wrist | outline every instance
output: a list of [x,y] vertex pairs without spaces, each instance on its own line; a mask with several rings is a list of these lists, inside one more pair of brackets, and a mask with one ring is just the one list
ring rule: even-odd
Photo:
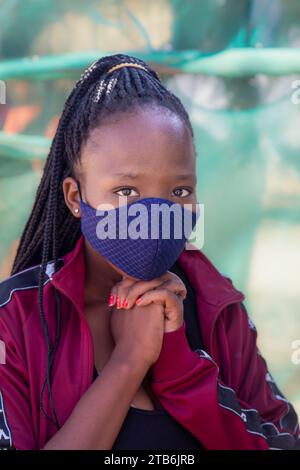
[[184,320],[182,324],[177,330],[164,333],[162,347],[160,355],[157,361],[152,365],[151,370],[152,378],[153,382],[159,382],[176,379],[177,378],[184,375],[194,368],[194,367],[199,361],[199,356],[196,352],[191,350],[186,335],[186,324]]
[[170,333],[174,332],[180,328],[184,327],[183,326],[184,320],[183,317],[180,321],[174,322],[173,322],[166,320],[165,323],[164,333]]

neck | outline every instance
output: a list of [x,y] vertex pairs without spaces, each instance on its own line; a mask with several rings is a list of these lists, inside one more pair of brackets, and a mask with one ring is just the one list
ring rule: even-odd
[[122,279],[122,273],[120,272],[109,262],[101,255],[93,249],[91,245],[85,240],[84,243],[85,271],[85,299],[86,303],[95,303],[108,304],[109,296],[111,290],[114,285]]

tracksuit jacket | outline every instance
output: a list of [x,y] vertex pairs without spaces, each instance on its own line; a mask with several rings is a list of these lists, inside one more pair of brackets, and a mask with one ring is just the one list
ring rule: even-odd
[[[197,309],[204,349],[191,349],[187,340],[185,320],[179,329],[164,334],[160,356],[151,368],[152,389],[165,409],[170,414],[199,440],[206,449],[262,450],[300,448],[300,435],[297,415],[292,405],[278,389],[257,346],[257,331],[243,303],[244,295],[234,287],[231,280],[219,272],[202,252],[198,250],[184,250],[178,260],[195,292]],[[41,449],[58,430],[40,409],[40,393],[44,380],[47,352],[45,338],[41,323],[38,302],[38,281],[40,265],[36,265],[9,277],[0,283],[0,343],[5,360],[0,365],[0,449],[35,450]],[[92,383],[94,359],[92,335],[84,315],[84,284],[85,274],[84,251],[84,238],[82,234],[73,249],[60,259],[58,269],[53,273],[53,262],[47,263],[47,275],[44,285],[44,308],[49,327],[52,345],[55,338],[55,304],[54,287],[61,293],[61,335],[53,366],[52,379],[53,400],[60,424],[64,424],[76,404]],[[47,390],[42,401],[49,415],[53,416]]]

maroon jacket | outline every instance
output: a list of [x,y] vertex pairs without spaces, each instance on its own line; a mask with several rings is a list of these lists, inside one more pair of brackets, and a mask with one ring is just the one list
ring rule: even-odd
[[[277,388],[257,347],[257,332],[244,307],[242,293],[235,289],[230,280],[219,273],[201,251],[183,251],[178,260],[195,291],[200,326],[204,349],[191,350],[185,332],[186,324],[173,332],[165,333],[161,353],[158,360],[151,368],[152,388],[166,410],[198,439],[208,449],[285,449],[296,448],[300,441],[298,419],[293,407]],[[0,283],[0,337],[6,349],[6,361],[0,365],[0,448],[41,449],[56,431],[55,427],[40,410],[39,401],[46,365],[46,346],[38,306],[38,275],[40,267],[37,265],[14,275]],[[94,358],[92,337],[84,313],[84,239],[81,235],[74,249],[63,257],[59,268],[54,274],[52,262],[47,264],[47,279],[44,286],[44,305],[52,342],[55,334],[55,299],[53,285],[60,291],[62,315],[61,337],[53,367],[53,399],[60,424],[65,422],[80,398],[92,383]],[[44,407],[52,417],[48,393],[44,393]]]

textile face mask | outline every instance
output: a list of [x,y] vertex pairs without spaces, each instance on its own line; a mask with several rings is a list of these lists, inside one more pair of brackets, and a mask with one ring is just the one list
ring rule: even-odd
[[179,204],[164,198],[149,197],[118,207],[106,209],[100,205],[97,209],[92,207],[82,200],[79,182],[77,182],[80,196],[81,218],[81,231],[93,248],[113,264],[128,275],[143,280],[151,280],[164,274],[175,262],[184,249],[185,244],[195,225],[199,216],[198,204],[196,213]]

